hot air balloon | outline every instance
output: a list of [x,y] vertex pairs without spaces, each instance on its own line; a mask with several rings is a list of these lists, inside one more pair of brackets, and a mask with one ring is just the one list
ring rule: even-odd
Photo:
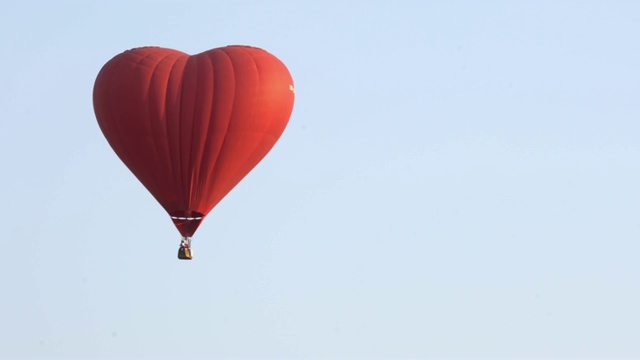
[[100,128],[114,152],[166,211],[182,237],[178,258],[191,260],[191,238],[207,215],[269,152],[283,133],[293,110],[294,98],[294,84],[288,69],[279,59],[265,50],[251,46],[233,45],[210,50],[194,55],[163,47],[144,47],[131,49],[115,56],[104,65],[97,76],[93,91],[94,112]]

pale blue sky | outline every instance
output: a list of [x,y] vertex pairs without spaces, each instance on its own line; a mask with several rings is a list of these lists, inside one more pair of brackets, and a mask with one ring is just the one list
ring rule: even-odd
[[[5,255],[0,264],[0,358],[46,357],[305,358],[549,357],[640,357],[640,40],[640,2],[630,1],[43,1],[0,2],[0,160],[4,168],[0,176],[0,221],[5,232]],[[93,82],[102,65],[115,55],[134,46],[157,45],[194,53],[230,44],[249,44],[267,49],[288,65],[296,85],[296,102],[288,129],[266,159],[214,209],[194,237],[195,261],[176,260],[179,235],[166,214],[111,150],[97,126],[91,102]]]

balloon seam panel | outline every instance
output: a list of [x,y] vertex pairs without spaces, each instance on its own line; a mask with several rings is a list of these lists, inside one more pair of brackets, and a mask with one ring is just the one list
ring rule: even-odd
[[[229,128],[231,124],[231,120],[235,111],[236,105],[235,96],[237,88],[236,83],[235,66],[232,59],[227,52],[221,49],[221,53],[228,57],[232,70],[231,73],[234,74],[233,85],[234,85],[233,98],[231,110],[229,117],[227,120],[227,125],[218,153],[214,162],[213,163],[211,178],[212,178],[212,183],[215,183],[216,176],[218,172],[218,162],[224,150],[228,137],[229,132]],[[219,202],[222,199],[218,199]]]
[[[167,77],[167,89],[165,92],[165,109],[164,107],[165,115],[165,121],[164,125],[167,144],[167,154],[169,158],[169,168],[171,175],[173,179],[174,188],[178,182],[176,178],[176,174],[174,160],[171,149],[170,128],[170,123],[168,107],[169,102],[167,100],[169,93],[169,86],[177,64],[181,57],[177,57],[173,62],[171,68]],[[178,85],[180,90],[182,87],[182,75],[180,72]]]

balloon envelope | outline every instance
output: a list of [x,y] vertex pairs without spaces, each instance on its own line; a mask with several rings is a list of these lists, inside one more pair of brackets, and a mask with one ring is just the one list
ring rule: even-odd
[[235,45],[214,49],[192,56],[176,50],[158,47],[144,47],[126,51],[109,60],[100,71],[95,82],[93,95],[94,111],[101,130],[116,154],[164,208],[168,213],[182,236],[191,237],[204,218],[269,152],[283,133],[293,109],[294,97],[293,80],[285,65],[273,55],[259,48]]

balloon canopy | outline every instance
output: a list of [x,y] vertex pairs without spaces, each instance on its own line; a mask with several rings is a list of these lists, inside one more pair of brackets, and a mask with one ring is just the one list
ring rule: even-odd
[[279,59],[266,51],[256,47],[233,45],[214,49],[192,56],[179,51],[160,47],[143,47],[126,51],[114,57],[103,66],[96,79],[93,94],[94,111],[100,128],[115,153],[164,208],[183,237],[191,237],[206,216],[269,152],[283,133],[292,112],[294,101],[294,84],[288,69]]

